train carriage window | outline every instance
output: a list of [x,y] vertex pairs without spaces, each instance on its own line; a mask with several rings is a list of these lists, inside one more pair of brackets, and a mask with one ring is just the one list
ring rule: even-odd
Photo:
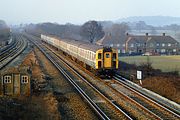
[[84,59],[85,57],[84,50],[82,50],[82,55]]
[[88,54],[88,58],[90,61],[91,57],[91,54],[89,50]]
[[28,82],[28,76],[22,76],[21,79],[21,83],[23,84],[27,84]]
[[93,60],[95,60],[95,55],[97,54],[93,53]]
[[11,76],[4,76],[4,83],[11,83]]
[[92,52],[90,52],[90,59],[93,60],[92,57]]
[[113,59],[116,59],[116,53],[113,53]]
[[106,55],[106,58],[109,58],[110,56],[108,52]]
[[103,54],[99,53],[98,54],[98,59],[101,59],[101,55]]
[[86,58],[85,56],[86,60],[88,57],[88,53],[86,49],[85,51],[85,54]]

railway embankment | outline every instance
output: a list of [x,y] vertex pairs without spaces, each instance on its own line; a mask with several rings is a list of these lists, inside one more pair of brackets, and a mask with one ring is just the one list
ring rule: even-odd
[[[134,64],[130,64],[122,62],[119,63],[121,67],[118,72],[119,73],[123,76],[135,83],[158,94],[175,102],[179,104],[180,102],[180,81],[180,76],[178,72],[177,71],[167,72],[162,72],[162,71],[158,69],[154,69],[150,63],[144,63],[139,66],[137,66]],[[141,83],[140,85],[140,81],[136,79],[136,74],[137,70],[141,70],[143,73],[142,85]]]

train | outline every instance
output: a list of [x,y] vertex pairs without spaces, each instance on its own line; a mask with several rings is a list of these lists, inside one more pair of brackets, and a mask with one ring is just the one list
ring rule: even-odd
[[67,39],[63,39],[50,35],[41,34],[41,40],[46,43],[62,51],[65,55],[69,55],[73,60],[78,61],[85,67],[95,71],[97,75],[113,76],[115,70],[118,69],[118,50],[114,48],[110,47],[101,46],[96,44],[90,43],[83,41],[73,40]]

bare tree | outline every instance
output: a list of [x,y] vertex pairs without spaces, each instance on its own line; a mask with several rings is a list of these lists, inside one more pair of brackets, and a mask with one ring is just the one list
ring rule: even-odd
[[151,27],[151,29],[150,33],[154,35],[158,33],[157,32],[155,28],[156,27]]
[[80,32],[81,36],[82,36],[86,39],[87,39],[92,43],[99,39],[103,37],[105,33],[104,32],[102,29],[101,23],[100,25],[97,21],[89,21],[85,23],[81,26],[81,28]]
[[106,33],[110,33],[113,38],[119,40],[117,39],[124,38],[128,30],[130,30],[129,26],[125,23],[120,23],[122,24],[114,24],[110,27],[105,29]]
[[172,24],[168,27],[171,27],[169,28],[175,32],[176,33],[179,29],[180,31],[180,26],[176,24]]
[[0,21],[0,40],[7,40],[9,38],[10,34],[10,29],[7,25],[5,21],[1,20]]
[[177,39],[180,43],[180,32],[179,32],[177,33],[176,34]]
[[145,26],[147,26],[145,22],[143,21],[138,21],[140,22],[136,23],[136,29],[139,30],[140,33],[142,29],[143,30]]
[[124,36],[125,34],[129,29],[128,25],[126,23],[122,23],[120,24],[114,24],[112,27],[112,33],[110,33],[114,36],[121,37],[119,36]]

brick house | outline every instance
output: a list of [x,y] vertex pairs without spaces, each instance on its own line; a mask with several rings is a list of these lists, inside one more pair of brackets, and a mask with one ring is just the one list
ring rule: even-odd
[[114,47],[118,49],[119,54],[148,54],[152,55],[165,54],[169,55],[172,54],[178,54],[179,52],[179,44],[175,39],[170,36],[166,36],[164,32],[163,35],[159,36],[152,35],[148,35],[148,33],[147,33],[144,35],[129,35],[128,32],[124,38],[115,39],[109,34],[110,35],[105,35],[105,37],[98,41],[96,43],[100,45],[109,46]]

